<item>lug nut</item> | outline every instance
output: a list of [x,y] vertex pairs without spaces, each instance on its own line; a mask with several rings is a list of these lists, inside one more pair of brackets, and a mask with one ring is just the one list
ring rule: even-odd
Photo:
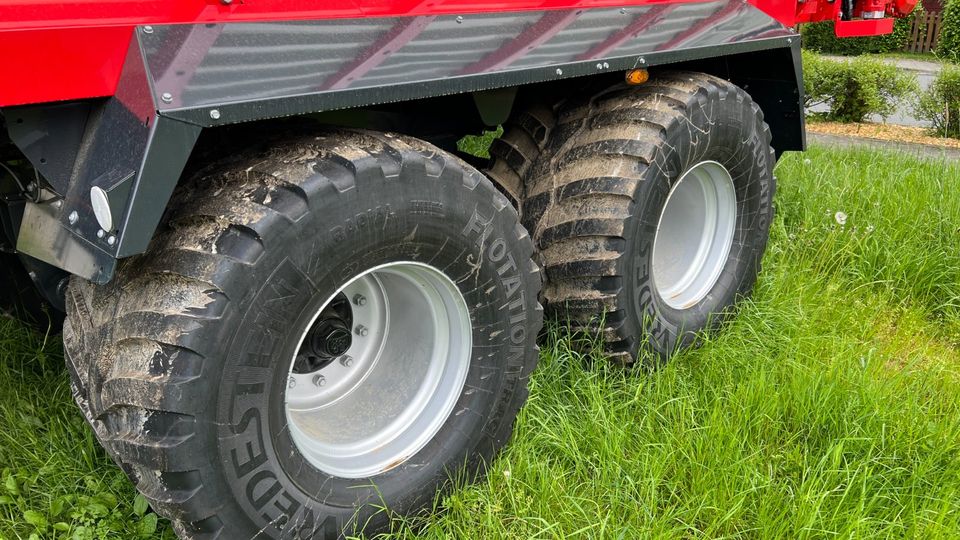
[[324,386],[326,383],[325,377],[322,375],[317,374],[313,378],[313,382],[315,386],[320,387]]
[[360,306],[364,306],[366,303],[366,299],[363,295],[359,294],[357,294],[353,297],[353,301],[355,305]]
[[75,211],[71,211],[68,217],[68,220],[70,224],[74,224],[77,222],[78,218],[78,213]]
[[342,366],[346,367],[350,367],[353,363],[353,359],[350,355],[345,355],[340,358],[340,362]]
[[296,380],[294,377],[290,376],[288,379],[288,388],[291,389],[295,387],[296,385]]
[[362,325],[357,325],[355,329],[356,334],[362,337],[363,337],[367,336],[369,332],[367,328]]

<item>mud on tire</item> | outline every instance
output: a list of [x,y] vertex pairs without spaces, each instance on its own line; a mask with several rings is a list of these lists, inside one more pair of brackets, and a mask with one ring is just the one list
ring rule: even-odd
[[[69,289],[64,340],[76,398],[101,442],[160,514],[170,519],[179,535],[192,538],[335,538],[344,533],[381,531],[390,524],[387,511],[410,515],[429,506],[451,476],[470,476],[481,471],[510,436],[515,415],[527,396],[526,382],[536,362],[535,340],[543,318],[537,299],[541,275],[532,260],[533,245],[510,204],[483,175],[450,155],[413,138],[366,132],[331,132],[269,145],[242,158],[208,167],[185,185],[170,206],[177,209],[146,254],[124,261],[112,283],[99,287],[75,278]],[[454,283],[468,306],[472,345],[465,380],[451,412],[431,440],[412,456],[365,478],[340,478],[311,465],[292,441],[282,412],[291,359],[318,297],[326,298],[359,272],[395,261],[412,261],[438,269]]]
[[[729,314],[738,298],[751,292],[765,248],[772,216],[775,156],[761,110],[742,89],[727,81],[701,73],[678,72],[659,75],[640,87],[616,86],[554,106],[555,123],[549,116],[539,115],[542,124],[552,126],[547,143],[514,170],[526,171],[524,200],[521,215],[536,244],[538,260],[546,272],[542,301],[550,315],[571,323],[574,331],[601,335],[608,355],[626,365],[641,359],[653,365],[694,343],[699,332],[717,328]],[[690,306],[671,306],[658,291],[651,266],[659,219],[673,187],[693,166],[706,161],[717,162],[730,172],[736,194],[736,224],[727,260],[709,293]],[[500,159],[509,163],[511,153],[501,152]],[[518,128],[504,134],[514,138]]]

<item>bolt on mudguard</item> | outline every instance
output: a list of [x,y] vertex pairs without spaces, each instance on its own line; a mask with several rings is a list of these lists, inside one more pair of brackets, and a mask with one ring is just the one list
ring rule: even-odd
[[460,15],[366,18],[330,20],[140,26],[132,36],[115,95],[102,101],[62,105],[30,105],[4,109],[12,139],[45,177],[61,206],[28,203],[17,244],[22,252],[100,284],[110,279],[117,259],[144,252],[202,128],[456,94],[472,93],[587,76],[758,51],[785,50],[796,71],[781,87],[793,94],[772,96],[792,127],[777,146],[779,150],[803,148],[798,43],[795,32],[753,5],[736,0],[710,2]]

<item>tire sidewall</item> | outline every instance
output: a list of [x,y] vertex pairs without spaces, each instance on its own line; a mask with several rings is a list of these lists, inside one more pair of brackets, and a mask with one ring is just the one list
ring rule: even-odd
[[[461,470],[472,474],[503,442],[504,424],[512,424],[519,394],[524,394],[539,321],[535,307],[536,276],[525,271],[530,256],[516,240],[516,216],[507,200],[468,166],[463,173],[448,157],[446,166],[432,172],[429,160],[423,167],[404,167],[396,177],[380,173],[356,174],[354,187],[336,189],[333,182],[316,179],[316,191],[303,218],[284,227],[272,227],[264,237],[265,252],[233,288],[251,290],[234,308],[223,327],[224,355],[220,360],[220,390],[216,401],[217,445],[222,472],[237,504],[250,523],[240,530],[272,530],[274,535],[295,537],[334,536],[355,528],[382,528],[390,516],[378,507],[406,515],[430,504],[441,487]],[[283,399],[290,367],[299,339],[320,304],[357,274],[379,265],[402,261],[421,262],[441,270],[456,283],[470,310],[473,346],[466,382],[451,415],[427,445],[399,466],[367,479],[334,478],[311,466],[297,449],[286,426]]]
[[[628,255],[625,259],[632,267],[626,272],[628,297],[627,322],[640,330],[647,340],[637,344],[640,350],[652,350],[660,358],[666,358],[676,351],[694,344],[700,331],[717,329],[739,296],[747,294],[753,285],[766,244],[772,212],[773,178],[773,161],[768,142],[763,138],[762,123],[744,93],[727,89],[719,95],[713,86],[713,93],[703,88],[696,96],[697,100],[681,121],[673,123],[658,148],[653,163],[647,166],[635,195],[637,210],[629,227],[636,240],[628,245]],[[725,265],[712,289],[696,304],[686,309],[676,309],[664,302],[653,279],[653,247],[659,220],[672,189],[688,170],[704,161],[716,161],[727,169],[735,184],[737,216],[733,240]]]

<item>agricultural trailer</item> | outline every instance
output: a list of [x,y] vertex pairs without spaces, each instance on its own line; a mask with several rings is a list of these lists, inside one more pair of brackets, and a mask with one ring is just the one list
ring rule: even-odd
[[[610,359],[626,366],[652,367],[719,327],[755,282],[771,222],[775,159],[805,145],[798,23],[833,20],[838,36],[889,34],[895,18],[910,13],[915,0],[504,0],[167,0],[8,0],[0,4],[0,52],[6,64],[0,86],[0,177],[4,294],[26,312],[65,318],[61,332],[75,400],[108,453],[182,538],[329,538],[388,530],[391,516],[421,513],[453,479],[475,479],[508,439],[535,363],[544,310],[602,343]],[[503,126],[484,160],[458,151],[458,140]]]

